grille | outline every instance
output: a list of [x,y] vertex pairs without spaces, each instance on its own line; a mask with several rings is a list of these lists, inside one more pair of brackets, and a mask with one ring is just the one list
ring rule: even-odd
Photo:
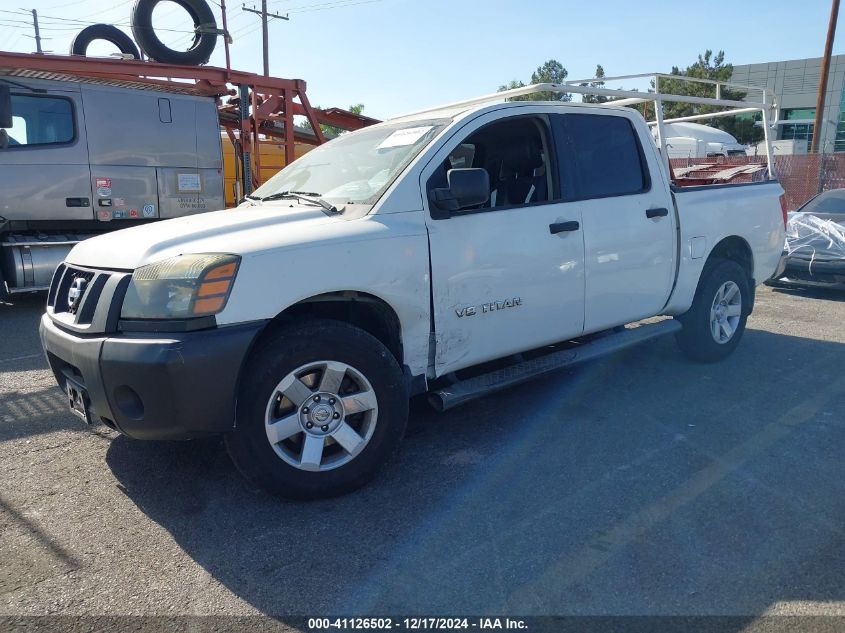
[[[109,272],[88,270],[69,265],[63,264],[56,270],[48,295],[48,304],[54,314],[64,319],[71,319],[78,324],[90,324],[92,320],[102,289],[109,277]],[[86,281],[81,298],[76,304],[76,310],[71,309],[74,302],[70,299],[71,287],[78,278]]]

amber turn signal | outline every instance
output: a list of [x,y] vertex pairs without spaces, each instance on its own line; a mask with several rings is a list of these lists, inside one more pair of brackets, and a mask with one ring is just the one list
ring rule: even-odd
[[217,313],[224,307],[233,283],[237,269],[237,262],[229,262],[208,269],[202,277],[192,307],[193,314],[198,316]]

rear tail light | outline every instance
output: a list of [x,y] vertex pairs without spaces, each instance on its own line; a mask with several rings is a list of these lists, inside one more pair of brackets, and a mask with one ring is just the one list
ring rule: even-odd
[[784,228],[785,230],[787,227],[788,216],[787,207],[787,202],[785,194],[781,194],[779,198],[782,213]]

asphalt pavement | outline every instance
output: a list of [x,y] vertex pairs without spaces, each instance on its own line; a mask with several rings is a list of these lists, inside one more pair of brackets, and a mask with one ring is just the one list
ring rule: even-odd
[[396,459],[367,488],[341,498],[309,503],[283,501],[252,489],[237,475],[219,440],[166,443],[132,441],[101,426],[87,428],[70,413],[41,354],[36,330],[44,296],[24,297],[0,308],[0,615],[251,615],[404,614],[744,615],[845,613],[845,294],[761,289],[743,341],[732,358],[718,364],[700,365],[683,358],[671,337],[486,398],[441,415],[415,402],[408,435]]

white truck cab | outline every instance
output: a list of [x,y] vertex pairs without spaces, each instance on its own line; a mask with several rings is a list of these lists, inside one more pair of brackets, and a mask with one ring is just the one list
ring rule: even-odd
[[665,123],[666,144],[669,158],[692,158],[746,156],[748,147],[738,142],[736,138],[724,130],[692,122],[680,122],[676,123]]
[[[131,437],[166,440],[222,433],[237,467],[254,482],[285,497],[315,497],[343,493],[364,484],[397,448],[407,423],[409,395],[426,393],[440,409],[663,334],[674,333],[682,349],[695,359],[714,362],[730,354],[739,342],[754,301],[754,287],[775,274],[785,237],[777,181],[676,189],[644,119],[635,110],[614,105],[509,102],[458,105],[402,117],[340,137],[306,154],[262,186],[239,208],[138,227],[87,240],[74,248],[54,276],[40,333],[51,366],[73,409],[88,422],[97,419]],[[637,327],[623,326],[657,315],[673,317]]]

